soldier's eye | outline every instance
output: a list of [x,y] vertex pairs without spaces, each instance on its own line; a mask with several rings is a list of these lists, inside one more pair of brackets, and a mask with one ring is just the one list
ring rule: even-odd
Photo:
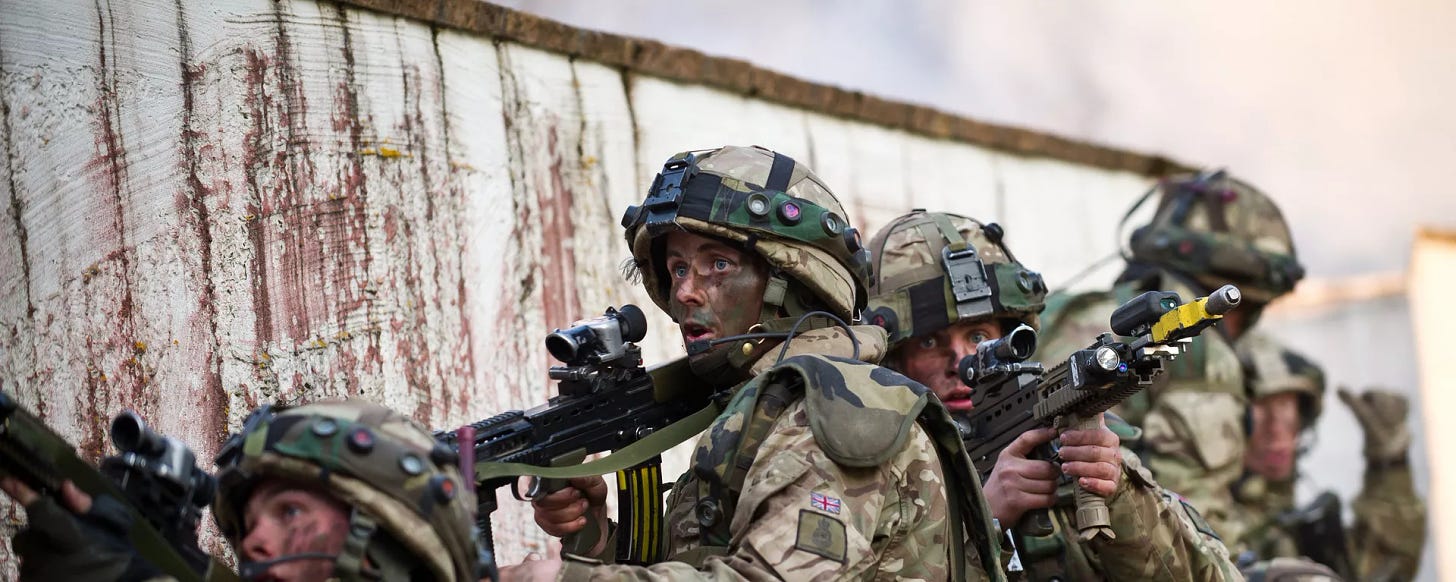
[[970,333],[970,339],[972,343],[980,343],[991,339],[987,333],[979,331]]
[[729,269],[732,264],[727,259],[719,258],[714,260],[713,266],[715,270],[720,271],[725,271]]
[[934,337],[926,337],[922,338],[919,342],[919,347],[923,349],[932,349],[937,347],[938,343]]
[[670,268],[672,274],[674,278],[684,278],[688,275],[688,270],[687,266],[683,265],[677,265]]

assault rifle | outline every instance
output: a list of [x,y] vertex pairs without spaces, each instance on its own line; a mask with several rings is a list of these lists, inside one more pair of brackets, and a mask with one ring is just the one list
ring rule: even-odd
[[[1183,304],[1175,292],[1149,291],[1116,308],[1110,319],[1112,332],[1133,339],[1129,341],[1116,340],[1112,333],[1102,333],[1093,343],[1048,370],[1040,363],[1026,362],[1036,348],[1036,332],[1023,324],[1003,338],[979,343],[976,354],[963,358],[957,366],[962,381],[973,389],[971,414],[956,418],[974,464],[983,477],[990,475],[1000,452],[1025,431],[1046,427],[1078,429],[1097,428],[1097,416],[1149,385],[1163,372],[1165,362],[1185,350],[1189,341],[1240,303],[1240,291],[1228,284],[1208,296]],[[1077,487],[1077,523],[1084,541],[1100,535],[1114,537],[1104,500]],[[1018,527],[1024,534],[1049,535],[1052,526],[1045,512],[1030,512]],[[1037,456],[1052,458],[1055,452],[1044,446]]]
[[1305,507],[1288,511],[1275,516],[1274,523],[1292,536],[1301,554],[1330,568],[1346,580],[1358,579],[1352,563],[1344,524],[1342,520],[1340,499],[1333,492],[1325,491]]
[[91,497],[109,496],[124,508],[126,539],[142,559],[180,581],[198,581],[230,575],[230,570],[198,548],[196,528],[202,508],[212,501],[216,481],[196,466],[194,454],[180,441],[151,432],[133,412],[124,412],[113,421],[110,433],[112,442],[122,454],[103,460],[101,471],[78,457],[73,446],[23,407],[7,392],[0,390],[0,475],[13,476],[41,494],[57,497],[63,482],[70,481]]
[[[580,466],[587,455],[618,450],[646,438],[675,444],[702,430],[681,428],[659,433],[664,428],[697,413],[703,427],[717,412],[709,407],[714,395],[693,379],[684,359],[649,370],[643,367],[640,349],[635,344],[646,335],[646,318],[638,307],[626,304],[619,310],[609,308],[603,316],[578,322],[568,329],[554,331],[545,340],[549,353],[565,365],[551,367],[549,377],[558,381],[558,395],[530,410],[505,412],[450,432],[435,432],[436,438],[460,454],[461,471],[475,475],[478,504],[478,525],[488,570],[494,571],[494,552],[490,516],[498,508],[497,489],[509,485],[516,499],[527,500],[564,487],[564,475],[597,475],[617,471],[619,492],[618,521],[626,527],[618,530],[618,561],[624,563],[650,563],[658,560],[657,534],[661,532],[662,480],[658,453],[621,461],[625,452]],[[519,476],[537,476],[524,491],[517,485]]]

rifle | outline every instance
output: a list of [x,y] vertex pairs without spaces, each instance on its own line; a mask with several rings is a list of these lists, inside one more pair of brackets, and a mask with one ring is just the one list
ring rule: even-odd
[[[973,389],[971,414],[956,418],[974,464],[985,479],[990,474],[1001,451],[1024,432],[1038,428],[1081,429],[1097,428],[1097,416],[1149,385],[1164,371],[1164,362],[1183,352],[1192,339],[1240,303],[1240,291],[1228,284],[1206,297],[1184,304],[1175,292],[1149,291],[1116,308],[1110,319],[1112,332],[1134,338],[1125,342],[1114,338],[1112,333],[1101,333],[1091,345],[1048,370],[1040,363],[1024,361],[1036,350],[1036,332],[1022,324],[1005,337],[980,343],[975,354],[963,358],[957,367],[962,381]],[[1078,536],[1085,541],[1100,535],[1115,539],[1104,499],[1076,488]],[[1017,527],[1025,533],[1042,536],[1050,534],[1053,525],[1045,512],[1030,512]],[[1055,451],[1043,446],[1036,456],[1053,459]]]
[[103,460],[101,471],[78,457],[73,446],[23,407],[7,392],[0,390],[0,475],[13,476],[41,494],[58,498],[62,482],[70,481],[93,498],[107,495],[124,507],[128,523],[127,540],[141,558],[181,582],[230,577],[231,571],[197,547],[196,525],[202,508],[212,501],[215,484],[211,476],[196,467],[194,455],[180,441],[151,432],[131,411],[120,414],[112,424],[111,439],[123,454]]
[[[548,377],[558,381],[558,395],[529,410],[505,412],[450,432],[437,431],[434,436],[460,455],[462,470],[474,473],[478,498],[477,524],[488,572],[494,577],[494,552],[490,515],[498,508],[497,489],[509,485],[516,499],[526,500],[563,488],[567,477],[618,472],[618,522],[633,527],[618,529],[617,557],[619,563],[652,563],[661,559],[658,538],[662,528],[662,487],[660,453],[640,454],[642,450],[659,451],[699,433],[717,414],[713,393],[694,380],[685,358],[650,370],[643,367],[640,348],[634,345],[646,335],[646,317],[635,305],[624,305],[620,310],[608,308],[603,316],[578,322],[568,329],[555,331],[546,338],[547,351],[565,365],[551,367]],[[588,455],[608,451],[622,451],[591,463],[579,464]],[[536,476],[524,492],[515,486],[518,476]],[[633,454],[620,450],[638,441],[643,441]],[[461,442],[473,443],[467,451],[460,448]]]
[[1326,490],[1305,507],[1284,512],[1273,518],[1276,524],[1292,536],[1301,554],[1330,568],[1346,580],[1353,580],[1357,578],[1351,559],[1344,525],[1341,514],[1341,504],[1337,495]]

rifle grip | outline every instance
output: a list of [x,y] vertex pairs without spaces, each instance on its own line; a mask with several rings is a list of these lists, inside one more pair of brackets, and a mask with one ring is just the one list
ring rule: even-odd
[[[1094,539],[1100,535],[1105,535],[1108,540],[1116,539],[1116,535],[1111,526],[1109,510],[1104,499],[1096,494],[1086,490],[1078,483],[1075,490],[1076,512],[1075,516],[1080,540],[1086,542]],[[1070,415],[1065,418],[1065,429],[1076,430],[1097,430],[1101,427],[1097,416],[1083,417],[1076,415]]]

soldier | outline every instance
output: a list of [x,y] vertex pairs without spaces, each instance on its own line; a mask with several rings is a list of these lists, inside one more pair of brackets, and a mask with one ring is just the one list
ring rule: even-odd
[[[473,537],[475,497],[457,469],[429,433],[408,418],[382,407],[361,401],[319,403],[291,408],[262,407],[250,414],[241,432],[231,436],[218,458],[218,491],[213,511],[222,532],[235,551],[244,580],[478,580],[480,555]],[[31,526],[14,539],[23,579],[130,580],[156,577],[160,572],[136,556],[123,533],[115,531],[104,512],[123,510],[106,497],[93,500],[67,482],[61,491],[69,512],[13,479],[5,479],[4,490],[27,508]]]
[[1303,275],[1286,224],[1274,203],[1258,190],[1221,172],[1162,180],[1147,196],[1157,195],[1158,206],[1153,221],[1132,233],[1129,262],[1113,290],[1049,298],[1037,360],[1052,361],[1063,359],[1098,333],[1107,331],[1109,314],[1120,304],[1146,290],[1172,290],[1187,300],[1231,282],[1243,292],[1243,304],[1226,315],[1214,333],[1205,333],[1194,340],[1189,352],[1170,362],[1164,380],[1124,402],[1114,410],[1144,432],[1134,448],[1163,486],[1183,494],[1202,514],[1224,541],[1237,540],[1243,535],[1230,490],[1242,474],[1247,435],[1244,420],[1247,403],[1244,373],[1233,344],[1256,322],[1264,304],[1291,290]]
[[[1223,544],[1214,536],[1198,531],[1199,517],[1173,495],[1159,488],[1131,451],[1118,446],[1119,435],[1105,427],[1098,430],[1074,430],[1061,433],[1061,471],[1052,462],[1028,459],[1026,454],[1057,436],[1054,429],[1026,432],[1001,453],[984,487],[993,515],[1006,527],[1015,526],[1026,511],[1052,508],[1052,533],[1034,537],[1023,531],[1007,531],[1019,552],[1019,567],[1027,580],[1165,579],[1170,580],[1239,579]],[[1022,323],[1037,328],[1046,290],[1039,275],[1019,264],[1004,243],[1001,227],[952,214],[915,211],[892,221],[871,240],[874,266],[866,320],[888,326],[891,349],[883,364],[929,386],[955,416],[972,410],[971,389],[963,384],[956,368],[961,359],[976,352],[978,342],[996,339]],[[1078,477],[1082,485],[1107,498],[1116,538],[1078,542],[1071,483],[1058,487],[1061,472]],[[987,285],[976,298],[989,294],[989,302],[957,301],[942,250],[964,244],[971,252],[968,266],[984,274]],[[1125,435],[1137,431],[1109,414],[1108,421]],[[1087,478],[1103,470],[1102,478]]]
[[1407,424],[1408,404],[1404,396],[1386,390],[1371,390],[1358,396],[1342,389],[1337,395],[1350,407],[1365,433],[1366,470],[1362,489],[1354,504],[1355,524],[1353,531],[1320,531],[1321,517],[1338,525],[1341,519],[1337,499],[1321,497],[1309,511],[1295,511],[1294,488],[1301,435],[1314,427],[1320,415],[1325,387],[1325,375],[1316,364],[1261,333],[1251,332],[1238,340],[1236,349],[1243,363],[1251,397],[1249,446],[1245,456],[1245,474],[1233,491],[1246,534],[1237,544],[1247,555],[1241,561],[1299,556],[1302,547],[1328,562],[1348,578],[1362,580],[1409,580],[1414,578],[1425,536],[1425,503],[1415,494],[1407,454],[1412,439]]
[[[623,221],[636,270],[653,301],[676,320],[702,385],[733,387],[731,401],[698,442],[690,468],[670,490],[664,540],[668,561],[648,566],[610,565],[613,526],[605,515],[606,484],[598,477],[571,480],[573,486],[534,501],[537,524],[585,556],[529,562],[502,572],[503,578],[624,580],[671,579],[1002,579],[989,514],[967,455],[944,408],[923,386],[873,364],[884,353],[885,332],[874,326],[836,327],[833,319],[849,320],[863,305],[867,256],[834,195],[808,168],[783,155],[760,148],[726,147],[672,156],[654,182],[644,205],[629,209]],[[781,340],[795,326],[799,333]]]

